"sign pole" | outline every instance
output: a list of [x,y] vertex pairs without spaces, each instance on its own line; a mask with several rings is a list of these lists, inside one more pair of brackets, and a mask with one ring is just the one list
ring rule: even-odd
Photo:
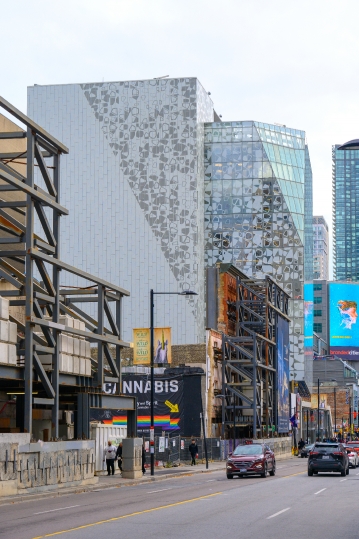
[[154,476],[154,463],[155,465],[154,456],[154,404],[154,292],[152,288],[150,291],[150,363],[151,385],[151,390],[150,427],[150,464],[151,476]]

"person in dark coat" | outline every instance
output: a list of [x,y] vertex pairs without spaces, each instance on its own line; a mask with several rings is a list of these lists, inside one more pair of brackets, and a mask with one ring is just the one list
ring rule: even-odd
[[145,466],[146,460],[145,446],[143,443],[142,450],[142,473],[145,474],[146,472]]
[[189,447],[189,451],[191,455],[192,460],[191,462],[191,466],[196,465],[196,458],[198,455],[198,447],[195,440],[193,438]]
[[302,438],[301,438],[298,444],[298,449],[301,450],[304,448],[305,444],[305,443]]
[[122,442],[121,442],[118,447],[116,453],[116,457],[118,460],[118,466],[122,474]]

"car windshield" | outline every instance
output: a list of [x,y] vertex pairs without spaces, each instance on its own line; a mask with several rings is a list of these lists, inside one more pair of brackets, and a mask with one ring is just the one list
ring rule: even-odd
[[263,453],[263,450],[261,445],[257,444],[250,444],[252,445],[237,446],[234,451],[233,455],[237,456],[258,455]]
[[313,444],[307,444],[309,445],[305,445],[305,449],[311,449],[313,446]]

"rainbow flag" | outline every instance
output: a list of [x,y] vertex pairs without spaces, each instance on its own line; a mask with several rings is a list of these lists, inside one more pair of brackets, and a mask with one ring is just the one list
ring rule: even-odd
[[[159,427],[163,430],[168,431],[178,430],[181,428],[179,426],[180,418],[171,418],[169,413],[168,415],[158,415],[154,416],[154,423],[155,427]],[[123,416],[115,416],[111,419],[103,420],[103,424],[109,425],[127,427],[127,416],[125,415]],[[149,428],[151,423],[150,420],[150,416],[138,416],[137,425],[138,429]]]

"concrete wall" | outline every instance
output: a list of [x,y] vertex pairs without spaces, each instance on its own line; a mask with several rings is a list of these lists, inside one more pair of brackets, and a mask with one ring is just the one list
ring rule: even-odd
[[30,434],[0,434],[0,496],[16,495],[25,492],[34,492],[44,490],[49,490],[74,485],[94,484],[99,480],[94,477],[95,466],[94,441],[45,442],[30,443]]

